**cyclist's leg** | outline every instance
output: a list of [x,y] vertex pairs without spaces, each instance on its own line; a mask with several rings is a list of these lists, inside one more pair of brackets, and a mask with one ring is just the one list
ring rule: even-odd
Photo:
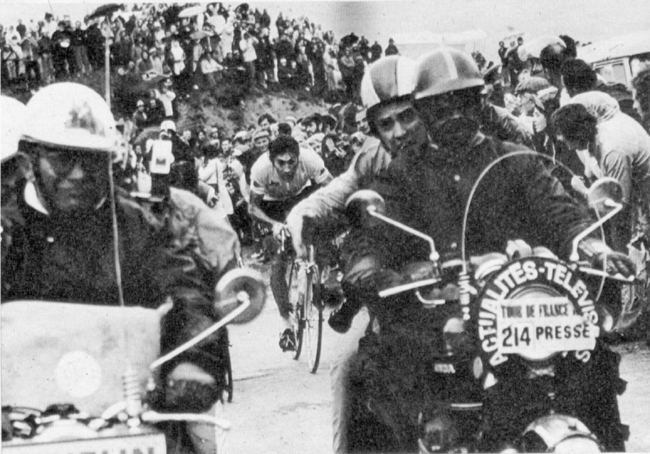
[[271,259],[271,271],[270,282],[272,293],[278,307],[280,315],[283,319],[288,319],[290,313],[293,309],[289,301],[289,291],[286,279],[286,274],[290,257],[289,259],[289,254],[279,251],[275,243],[276,248]]

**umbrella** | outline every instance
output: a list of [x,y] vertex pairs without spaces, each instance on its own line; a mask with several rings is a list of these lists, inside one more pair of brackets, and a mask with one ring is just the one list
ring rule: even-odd
[[187,18],[197,16],[201,14],[206,10],[203,6],[192,6],[194,7],[189,7],[182,10],[178,15],[179,18]]
[[99,17],[108,16],[112,15],[115,12],[121,9],[121,5],[117,4],[107,4],[99,7],[88,17],[91,19]]
[[249,5],[246,3],[242,3],[235,8],[235,12],[238,13],[245,14],[247,13],[249,9]]
[[145,129],[139,133],[137,137],[134,139],[133,143],[138,144],[142,144],[143,148],[147,140],[151,139],[154,140],[158,139],[160,135],[160,126],[150,126]]
[[350,34],[345,36],[340,40],[340,42],[342,47],[346,47],[351,46],[358,42],[359,41],[359,37],[358,37],[353,33]]
[[519,57],[523,62],[531,58],[540,58],[541,51],[546,47],[550,45],[560,45],[563,49],[567,46],[559,36],[549,35],[544,35],[525,43],[518,48],[518,53]]
[[195,40],[200,40],[206,37],[212,36],[213,35],[204,30],[200,31],[193,32],[190,36],[191,38]]

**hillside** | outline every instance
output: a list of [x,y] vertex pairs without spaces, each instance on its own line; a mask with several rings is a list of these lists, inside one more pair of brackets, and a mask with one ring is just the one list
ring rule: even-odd
[[[212,92],[197,90],[191,91],[189,96],[179,96],[177,106],[180,115],[177,126],[179,130],[215,125],[228,134],[232,134],[235,129],[257,125],[257,118],[264,113],[270,113],[280,122],[288,116],[298,119],[315,112],[325,113],[329,106],[320,99],[314,98],[309,92],[277,89],[254,90],[246,95],[238,85],[225,83]],[[149,87],[141,86],[128,87],[122,98],[127,100],[127,105],[134,105],[125,109],[124,115],[129,116],[135,108],[135,100],[139,97],[145,97]],[[98,71],[89,76],[84,76],[76,81],[92,88],[104,97],[103,75]],[[2,87],[2,94],[16,98],[25,104],[31,96],[27,90]],[[120,118],[118,84],[113,80],[113,108],[116,118]]]
[[181,117],[178,125],[181,130],[189,127],[193,129],[205,125],[216,125],[228,134],[232,134],[235,129],[245,127],[256,126],[258,117],[265,113],[271,113],[278,121],[282,121],[288,116],[299,119],[315,112],[325,113],[329,107],[322,100],[313,98],[308,92],[288,90],[267,91],[263,92],[259,91],[244,96],[239,93],[232,93],[237,87],[224,87],[215,94],[207,92],[198,92],[192,93],[189,99],[181,101],[178,106]]

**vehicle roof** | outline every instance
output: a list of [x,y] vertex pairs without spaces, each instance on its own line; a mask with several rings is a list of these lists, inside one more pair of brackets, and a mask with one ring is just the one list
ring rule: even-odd
[[597,42],[583,47],[578,48],[578,57],[589,63],[593,63],[650,52],[650,30],[632,33]]

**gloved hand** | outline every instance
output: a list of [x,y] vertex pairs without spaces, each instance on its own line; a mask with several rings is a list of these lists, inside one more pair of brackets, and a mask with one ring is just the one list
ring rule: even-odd
[[619,252],[613,250],[603,242],[597,239],[590,238],[583,240],[580,244],[579,249],[581,256],[585,257],[595,268],[602,269],[605,264],[604,270],[609,274],[612,275],[620,274],[625,277],[636,276],[635,264],[626,254]]
[[198,366],[187,362],[184,362],[177,365],[167,376],[166,381],[163,387],[163,393],[158,403],[162,410],[177,413],[203,413],[209,410],[213,406],[215,402],[221,398],[221,392],[214,378]]
[[365,299],[373,300],[378,298],[378,292],[382,290],[403,284],[406,280],[401,274],[393,270],[381,267],[377,259],[373,256],[365,256],[355,263],[346,274],[344,278],[343,285],[345,293],[352,292]]

